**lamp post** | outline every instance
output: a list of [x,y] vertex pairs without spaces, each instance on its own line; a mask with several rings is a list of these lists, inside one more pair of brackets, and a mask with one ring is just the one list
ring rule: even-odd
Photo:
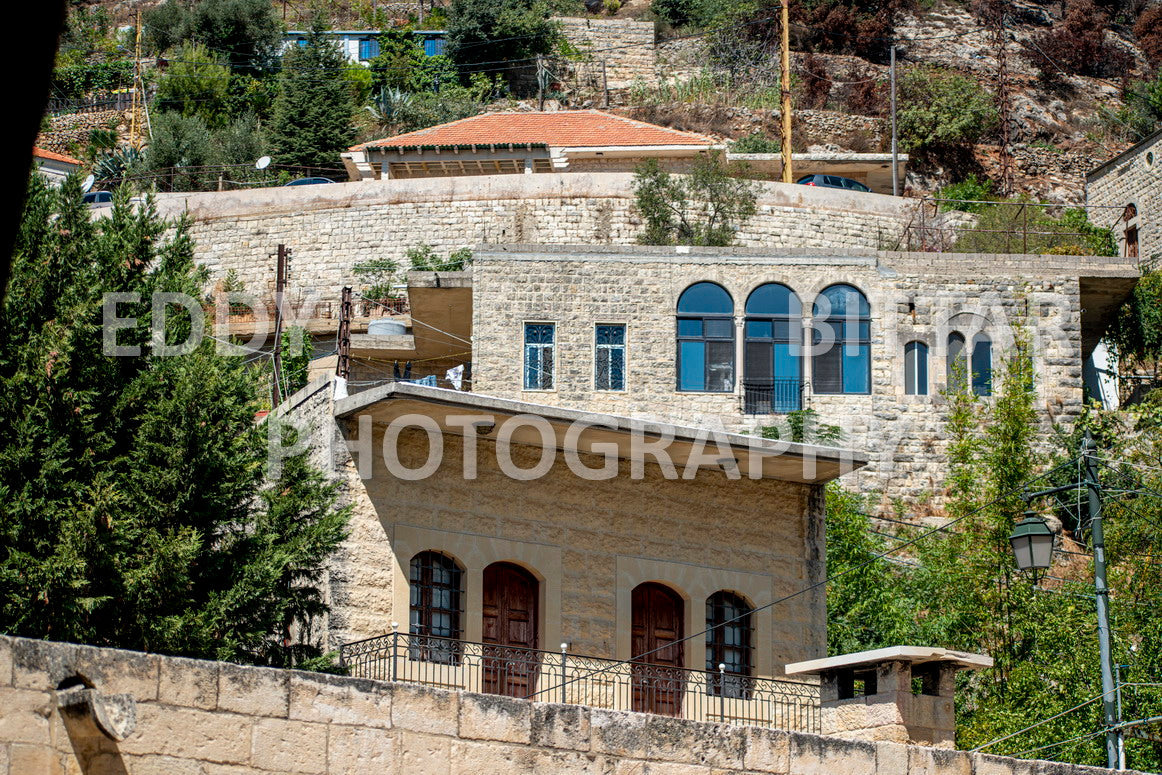
[[[1082,444],[1081,455],[1086,487],[1088,491],[1088,518],[1094,553],[1094,577],[1102,685],[1103,714],[1106,726],[1106,742],[1107,766],[1111,769],[1121,769],[1119,752],[1123,749],[1122,731],[1113,729],[1121,722],[1116,704],[1110,636],[1109,613],[1109,593],[1106,578],[1106,565],[1099,482],[1097,473],[1096,446],[1088,430]],[[1053,533],[1044,520],[1027,510],[1023,520],[1016,525],[1010,538],[1019,571],[1033,571],[1035,579],[1038,571],[1047,570],[1052,563]],[[1025,501],[1070,489],[1076,489],[1076,484],[1025,494]]]

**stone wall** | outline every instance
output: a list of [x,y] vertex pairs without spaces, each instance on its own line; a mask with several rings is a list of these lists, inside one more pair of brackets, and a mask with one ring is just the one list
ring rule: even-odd
[[[363,286],[351,269],[357,263],[384,256],[401,260],[406,249],[427,242],[443,255],[461,247],[487,243],[533,242],[551,244],[634,245],[643,223],[633,207],[633,175],[628,173],[557,173],[376,181],[241,191],[158,195],[160,214],[175,218],[185,213],[191,218],[196,260],[210,271],[211,283],[233,269],[249,293],[264,295],[273,292],[276,245],[283,242],[292,249],[289,299],[293,305],[310,293],[322,301],[337,301],[343,285]],[[765,182],[761,189],[757,214],[737,233],[740,245],[785,248],[874,249],[897,242],[916,202],[887,196]]]
[[656,32],[654,23],[629,20],[586,17],[560,17],[556,19],[565,37],[585,59],[574,66],[579,75],[597,88],[602,87],[602,62],[605,67],[604,78],[609,88],[625,88],[636,80],[654,81],[657,74]]
[[[1090,173],[1087,179],[1086,196],[1090,220],[1098,225],[1112,228],[1124,255],[1127,226],[1138,228],[1139,256],[1145,261],[1156,263],[1162,259],[1162,133],[1161,131]],[[1130,203],[1135,205],[1138,214],[1128,223],[1124,220],[1125,209]]]
[[[829,255],[818,251],[782,252],[698,249],[680,256],[664,249],[515,246],[479,255],[474,268],[474,389],[483,393],[622,415],[643,415],[684,424],[722,423],[727,430],[746,432],[781,421],[780,415],[746,415],[738,389],[743,353],[741,346],[744,303],[752,289],[765,282],[783,282],[798,294],[808,319],[817,293],[835,283],[846,282],[866,293],[871,307],[871,393],[823,396],[810,390],[810,358],[803,358],[804,406],[818,411],[821,422],[841,426],[844,445],[869,452],[869,467],[843,477],[845,485],[862,490],[874,488],[915,501],[937,493],[943,482],[947,400],[943,397],[947,336],[955,329],[968,338],[982,329],[994,342],[993,368],[998,382],[1012,322],[1025,319],[1033,331],[1038,413],[1046,444],[1054,422],[1068,425],[1082,408],[1082,360],[1080,273],[1134,270],[1115,259],[930,254]],[[679,392],[675,383],[675,305],[683,289],[703,279],[721,284],[734,299],[736,331],[735,393]],[[557,327],[556,385],[552,391],[522,391],[522,321],[553,322]],[[621,392],[596,391],[593,386],[593,326],[597,323],[627,324],[626,389]],[[902,350],[912,340],[928,344],[929,395],[905,395]]]
[[[127,141],[133,111],[106,110],[94,112],[69,114],[51,117],[49,128],[37,136],[36,147],[60,153],[81,153],[88,144],[91,131],[95,129],[109,129],[117,131],[121,141]],[[143,113],[139,117],[142,134],[145,134]]]
[[[1105,775],[1108,770],[887,743],[871,743],[765,729],[683,721],[658,716],[535,702],[402,684],[202,661],[0,636],[0,775],[265,775],[341,775],[439,773],[446,775],[514,772],[565,775],[661,773],[712,775],[716,773],[803,775],[858,773],[869,775]],[[58,710],[58,686],[80,679],[102,694],[131,694],[136,706],[136,724],[120,743],[97,732],[89,722]]]

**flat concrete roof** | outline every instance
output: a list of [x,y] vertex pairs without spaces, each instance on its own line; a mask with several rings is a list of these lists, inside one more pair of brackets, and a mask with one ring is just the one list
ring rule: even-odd
[[941,663],[964,669],[979,669],[992,667],[994,661],[990,656],[934,647],[894,646],[843,655],[788,664],[785,668],[785,675],[818,675],[839,670],[873,665],[888,662],[907,662],[914,665],[933,663]]
[[[517,415],[530,415],[547,420],[555,435],[554,445],[557,450],[574,449],[582,453],[602,454],[612,446],[620,459],[652,458],[633,443],[635,436],[645,440],[645,446],[659,440],[669,440],[664,448],[679,471],[693,458],[714,458],[721,462],[707,468],[737,467],[743,478],[753,469],[757,477],[819,485],[867,464],[868,454],[841,448],[802,444],[607,414],[600,414],[409,383],[389,383],[334,402],[334,416],[339,419],[370,413],[374,423],[386,424],[405,414],[422,414],[435,419],[446,432],[463,435],[463,427],[446,422],[449,417],[460,415],[480,416],[484,422],[491,420],[494,427]],[[547,446],[537,429],[525,424],[512,434],[513,443],[539,447]],[[566,435],[572,423],[579,421],[591,424],[572,437]],[[724,446],[737,463],[722,464],[723,459],[715,453]]]

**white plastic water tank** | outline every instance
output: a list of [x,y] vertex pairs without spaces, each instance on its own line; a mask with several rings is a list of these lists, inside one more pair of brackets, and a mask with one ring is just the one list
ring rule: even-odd
[[369,322],[367,331],[368,335],[385,336],[406,335],[406,326],[402,323],[397,321],[380,319]]

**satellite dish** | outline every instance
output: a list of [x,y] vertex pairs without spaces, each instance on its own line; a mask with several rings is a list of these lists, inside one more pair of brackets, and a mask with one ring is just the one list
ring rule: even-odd
[[94,185],[96,179],[94,175],[90,174],[81,184],[82,193],[88,193]]
[[256,169],[261,170],[267,168],[270,164],[273,159],[269,156],[261,156],[257,161],[255,165]]

